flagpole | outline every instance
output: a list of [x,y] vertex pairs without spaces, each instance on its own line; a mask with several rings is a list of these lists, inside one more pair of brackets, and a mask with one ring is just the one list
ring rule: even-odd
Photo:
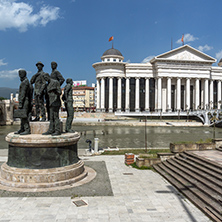
[[113,47],[113,36],[112,35],[109,39],[109,42],[112,41],[112,49]]
[[172,36],[171,39],[171,51],[173,49],[173,45]]

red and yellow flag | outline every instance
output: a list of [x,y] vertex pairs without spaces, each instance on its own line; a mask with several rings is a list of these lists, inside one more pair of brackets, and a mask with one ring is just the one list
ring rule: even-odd
[[113,40],[113,36],[109,38],[109,42]]

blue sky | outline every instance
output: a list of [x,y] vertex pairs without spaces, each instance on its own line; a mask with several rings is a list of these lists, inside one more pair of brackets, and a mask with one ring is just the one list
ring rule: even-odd
[[182,45],[181,40],[182,35],[184,34],[184,42],[201,51],[217,59],[222,58],[222,2],[214,0],[210,1],[204,0],[188,0],[184,1],[172,0],[99,0],[49,0],[45,1],[31,0],[0,0],[0,87],[5,87],[18,88],[20,82],[18,76],[18,71],[21,67],[27,71],[29,80],[37,71],[35,63],[41,61],[45,64],[44,69],[45,72],[51,73],[50,63],[55,60],[58,64],[58,69],[63,75],[65,79],[72,77],[75,80],[87,80],[88,85],[96,82],[95,71],[92,66],[93,63],[101,61],[100,57],[107,49],[111,48],[112,43],[108,41],[109,37],[114,36],[113,44],[115,48],[121,52],[125,58],[124,62],[146,62],[152,57],[166,52],[171,49],[171,38],[173,43],[173,49]]

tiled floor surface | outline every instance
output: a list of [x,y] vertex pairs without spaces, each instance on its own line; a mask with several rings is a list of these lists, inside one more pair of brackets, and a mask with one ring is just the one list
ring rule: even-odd
[[[126,222],[128,221],[143,222],[205,222],[210,221],[204,214],[185,198],[178,193],[171,185],[158,174],[150,170],[139,170],[128,167],[124,164],[124,156],[97,156],[86,158],[91,161],[105,161],[111,183],[114,196],[103,196],[79,197],[72,199],[69,197],[24,197],[0,198],[0,222],[13,221],[17,222],[22,221],[39,221],[43,222],[68,221],[82,221],[102,222],[111,221],[116,222],[121,221]],[[78,207],[72,202],[78,200],[83,200],[88,205]]]

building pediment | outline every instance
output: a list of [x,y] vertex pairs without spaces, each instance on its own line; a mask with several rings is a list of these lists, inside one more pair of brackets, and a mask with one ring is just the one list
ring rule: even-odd
[[192,47],[188,45],[184,45],[184,46],[178,48],[167,52],[163,54],[157,56],[153,58],[150,62],[150,63],[154,63],[157,61],[174,61],[182,62],[180,61],[189,62],[196,62],[211,63],[211,64],[216,62],[216,59],[200,51],[195,49]]

